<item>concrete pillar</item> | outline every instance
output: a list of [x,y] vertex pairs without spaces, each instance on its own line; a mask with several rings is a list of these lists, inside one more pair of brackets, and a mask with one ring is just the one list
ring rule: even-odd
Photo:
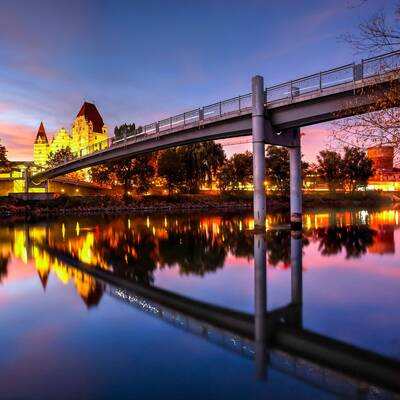
[[267,352],[266,351],[266,319],[267,305],[266,256],[266,236],[264,230],[263,232],[254,234],[254,284],[255,306],[255,325],[254,339],[255,345],[255,359],[257,379],[265,379],[266,375]]
[[291,232],[291,303],[297,307],[297,311],[296,320],[298,325],[302,327],[302,306],[303,300],[302,289],[303,285],[302,278],[302,232],[298,230]]
[[253,180],[254,192],[253,196],[254,216],[254,222],[255,228],[265,228],[266,204],[266,200],[264,183],[265,175],[265,155],[264,132],[264,84],[263,77],[259,76],[255,76],[252,80],[252,128],[253,150]]
[[[301,163],[301,149],[300,145],[298,146],[289,148],[290,168],[290,202],[291,224],[293,229],[301,229],[302,223],[302,186]],[[296,133],[299,135],[299,132]]]
[[24,192],[27,193],[29,192],[29,169],[27,168],[25,169],[24,178]]

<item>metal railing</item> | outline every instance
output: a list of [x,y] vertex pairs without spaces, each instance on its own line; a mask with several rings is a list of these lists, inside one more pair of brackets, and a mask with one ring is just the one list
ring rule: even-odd
[[[363,60],[359,64],[354,63],[345,65],[332,69],[273,86],[265,89],[265,105],[280,101],[293,99],[306,94],[322,92],[330,88],[382,75],[386,73],[400,69],[400,51],[393,52]],[[252,95],[249,93],[209,105],[145,125],[132,135],[118,139],[111,138],[74,152],[74,156],[78,158],[114,147],[138,142],[158,137],[178,128],[227,116],[234,113],[250,112],[252,105]]]

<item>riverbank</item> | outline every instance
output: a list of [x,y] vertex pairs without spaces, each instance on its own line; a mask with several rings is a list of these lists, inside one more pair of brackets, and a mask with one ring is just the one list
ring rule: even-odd
[[[241,193],[210,195],[201,194],[193,195],[157,196],[116,197],[108,196],[71,197],[63,196],[50,200],[43,200],[29,201],[4,197],[0,199],[0,216],[19,215],[58,215],[81,214],[109,214],[125,212],[186,212],[211,209],[236,211],[241,210],[250,210],[252,206],[252,192]],[[400,205],[400,194],[371,192],[358,192],[353,194],[337,193],[333,194],[327,193],[304,193],[303,198],[304,211],[310,210],[336,208],[361,208],[376,209],[384,207]],[[289,198],[285,196],[269,195],[267,202],[267,212],[289,212]]]

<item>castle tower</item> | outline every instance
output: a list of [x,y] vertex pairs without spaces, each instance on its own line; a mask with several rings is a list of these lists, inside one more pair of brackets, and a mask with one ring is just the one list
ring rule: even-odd
[[99,112],[94,104],[88,102],[84,102],[73,124],[72,131],[72,151],[77,152],[83,150],[83,155],[99,149],[99,143],[107,139],[107,128]]
[[49,145],[43,122],[41,122],[38,130],[34,144],[34,162],[38,165],[44,167],[46,166],[48,157]]
[[65,128],[61,128],[55,135],[52,141],[51,142],[49,149],[49,153],[53,153],[53,154],[64,148],[70,147],[71,148],[72,139],[69,133]]

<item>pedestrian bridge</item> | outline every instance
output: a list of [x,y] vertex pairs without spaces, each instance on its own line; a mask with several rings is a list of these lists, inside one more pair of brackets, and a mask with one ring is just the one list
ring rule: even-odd
[[270,144],[288,147],[290,164],[290,201],[291,223],[294,229],[301,227],[302,195],[300,127],[363,113],[370,111],[372,106],[384,108],[390,106],[383,102],[376,101],[384,96],[385,91],[400,83],[400,51],[396,51],[343,66],[291,81],[265,89],[263,77],[255,76],[252,80],[252,92],[247,94],[173,116],[144,126],[142,131],[120,140],[109,139],[92,147],[81,149],[75,154],[76,158],[32,176],[29,182],[38,185],[49,179],[91,166],[133,157],[150,152],[192,143],[248,135],[252,135],[253,149],[253,207],[255,227],[263,229],[265,225],[266,207],[265,182],[265,144]]
[[[264,108],[265,123],[263,129],[264,143],[288,146],[300,146],[296,129],[305,126],[328,121],[343,117],[343,111],[347,115],[364,113],[376,100],[388,86],[398,81],[400,68],[400,50],[364,60],[359,63],[352,63],[263,89],[262,103]],[[253,83],[253,92],[192,110],[145,125],[140,133],[118,140],[112,138],[89,147],[80,149],[75,155],[75,159],[33,175],[30,179],[31,183],[38,184],[46,180],[78,170],[107,162],[128,158],[154,151],[197,142],[249,135],[253,133],[252,119],[255,106],[255,91]]]

